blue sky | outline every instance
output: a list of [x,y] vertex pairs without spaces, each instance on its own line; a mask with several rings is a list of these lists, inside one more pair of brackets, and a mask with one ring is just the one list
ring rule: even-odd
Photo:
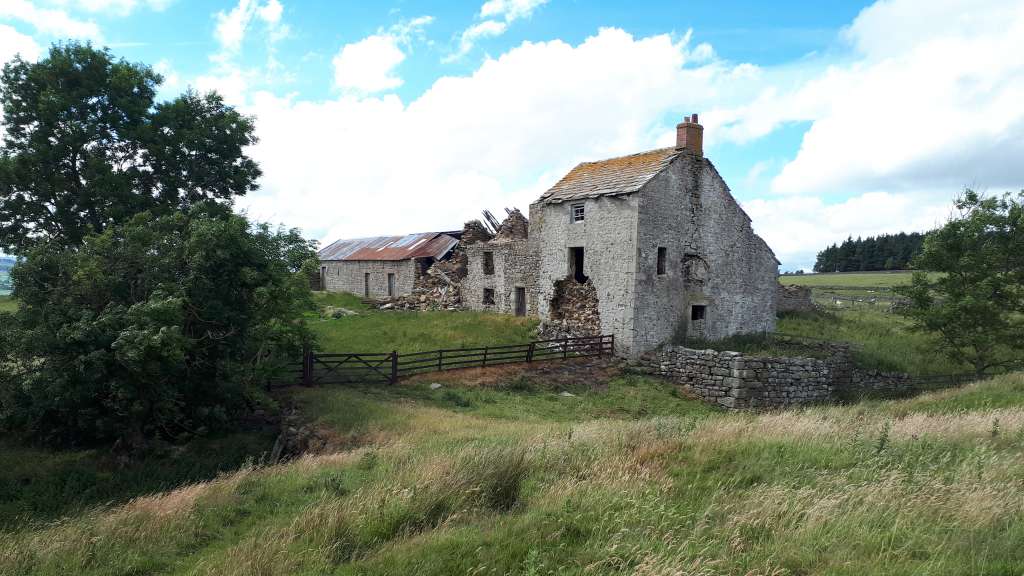
[[154,65],[167,79],[161,95],[169,98],[187,88],[216,89],[256,120],[262,142],[251,151],[266,171],[261,190],[238,204],[254,217],[300,227],[317,239],[456,228],[481,210],[526,205],[578,162],[639,151],[671,143],[673,126],[684,114],[699,112],[706,127],[706,151],[787,269],[809,267],[817,250],[844,237],[929,228],[948,216],[950,199],[966,184],[993,192],[1024,188],[1024,106],[1024,2],[1004,0],[885,0],[877,2],[590,2],[579,0],[478,0],[474,2],[317,2],[294,0],[3,0],[0,4],[0,62],[17,53],[36,59],[51,42],[74,37],[110,47],[118,56]]

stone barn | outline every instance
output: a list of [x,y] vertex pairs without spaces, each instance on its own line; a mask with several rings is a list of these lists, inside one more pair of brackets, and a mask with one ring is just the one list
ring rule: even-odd
[[[734,334],[775,330],[775,292],[779,263],[766,243],[752,231],[750,220],[702,149],[703,129],[694,115],[677,126],[676,146],[578,165],[530,206],[527,247],[501,248],[498,237],[469,251],[468,277],[464,280],[464,305],[475,309],[518,310],[540,318],[544,336],[615,334],[617,353],[634,357],[677,337],[716,339]],[[521,294],[525,304],[519,305],[516,294]]]
[[321,290],[333,292],[348,292],[368,298],[394,298],[411,294],[417,282],[435,262],[447,258],[458,243],[462,232],[430,232],[399,236],[393,236],[340,240],[334,242],[319,251]]

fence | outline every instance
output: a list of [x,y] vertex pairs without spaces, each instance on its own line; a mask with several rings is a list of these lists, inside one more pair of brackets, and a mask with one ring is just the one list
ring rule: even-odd
[[359,383],[396,383],[399,378],[416,374],[465,368],[494,366],[503,364],[614,355],[614,335],[539,340],[522,344],[439,350],[401,354],[395,350],[389,353],[321,353],[307,350],[301,362],[291,367],[294,380],[285,384],[298,382],[304,385]]

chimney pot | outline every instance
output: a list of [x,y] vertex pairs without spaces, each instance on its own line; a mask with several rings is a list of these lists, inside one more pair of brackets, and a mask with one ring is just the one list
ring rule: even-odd
[[690,116],[684,118],[683,122],[677,125],[677,138],[676,149],[679,150],[687,149],[699,156],[703,156],[702,142],[703,136],[703,128],[698,122],[698,115],[695,113]]

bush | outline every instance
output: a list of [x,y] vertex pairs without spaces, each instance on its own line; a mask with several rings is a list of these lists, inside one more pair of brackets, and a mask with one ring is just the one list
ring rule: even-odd
[[251,224],[222,205],[201,205],[189,211],[154,218],[146,212],[87,239],[78,249],[41,244],[12,270],[19,310],[2,321],[0,366],[0,426],[61,444],[117,440],[133,448],[152,438],[174,438],[227,427],[256,403],[263,383],[280,371],[284,361],[293,360],[310,337],[301,317],[312,304],[306,276],[294,270],[295,235]]

